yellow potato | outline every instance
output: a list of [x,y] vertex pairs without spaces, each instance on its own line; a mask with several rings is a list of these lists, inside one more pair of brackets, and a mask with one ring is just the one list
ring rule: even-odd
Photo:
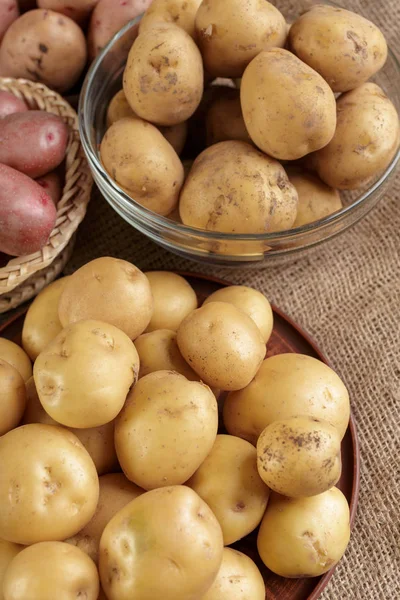
[[218,93],[214,97],[206,116],[207,140],[207,145],[210,146],[221,141],[234,140],[251,143],[251,139],[246,128],[243,117],[240,100],[240,91],[229,87],[217,86]]
[[184,318],[198,306],[196,293],[187,281],[182,277],[172,272],[164,271],[154,271],[150,272],[145,272],[150,284],[154,305],[153,314],[149,324],[146,329],[146,333],[160,329],[168,329],[176,331]]
[[99,577],[93,561],[81,550],[59,541],[49,541],[35,544],[21,551],[12,562],[6,573],[4,581],[4,590],[5,600],[48,600],[60,599],[65,600],[75,600],[80,597],[89,600],[97,600],[99,591]]
[[350,535],[349,511],[348,502],[340,490],[335,487],[321,494],[313,497],[292,499],[273,493],[271,497],[264,517],[259,530],[257,544],[259,554],[262,560],[269,569],[280,576],[294,578],[314,577],[319,576],[331,569],[342,557],[348,544]]
[[162,329],[143,334],[135,340],[135,346],[138,353],[140,362],[139,379],[150,373],[163,370],[174,371],[184,376],[190,381],[199,381],[199,377],[186,362],[181,354],[177,344],[177,335],[175,331],[165,329]]
[[335,97],[330,87],[319,74],[288,51],[280,48],[275,48],[259,54],[249,65],[243,75],[240,89],[242,110],[246,127],[253,142],[264,152],[277,159],[292,160],[300,158],[311,152],[322,148],[328,144],[334,135],[336,126],[336,106]]
[[18,371],[25,382],[32,376],[32,365],[29,357],[23,349],[15,343],[5,338],[0,338],[0,359],[8,363]]
[[65,15],[81,25],[85,23],[98,2],[98,0],[37,0],[37,4],[39,8],[50,9]]
[[222,561],[223,544],[221,528],[210,509],[193,490],[185,486],[173,486],[150,491],[140,496],[131,502],[116,514],[104,530],[100,544],[100,569],[101,584],[109,600],[131,600],[136,597],[141,599],[184,600],[201,598],[214,581]]
[[120,411],[124,404],[130,387],[135,383],[139,370],[139,357],[132,341],[122,331],[107,323],[91,320],[76,322],[64,329],[46,348],[36,360],[34,367],[34,379],[40,401],[47,413],[58,422],[69,427],[84,428],[98,427],[112,421]]
[[21,419],[25,409],[26,401],[26,392],[24,382],[19,372],[12,366],[8,363],[0,359],[0,437],[17,426]]
[[133,265],[123,260],[107,257],[102,257],[89,262],[76,271],[69,279],[61,295],[59,306],[59,316],[63,327],[83,319],[94,319],[103,321],[111,324],[125,332],[132,339],[138,337],[146,328],[151,318],[153,309],[152,297],[149,282],[143,273]]
[[218,411],[216,399],[208,386],[198,382],[191,382],[181,375],[170,371],[158,371],[147,375],[139,380],[128,396],[126,404],[115,422],[115,443],[118,459],[127,478],[146,490],[167,486],[182,484],[190,478],[209,453],[216,438],[218,426]]
[[210,588],[202,598],[202,600],[265,600],[265,586],[263,578],[258,568],[251,558],[239,551],[229,548],[224,548],[222,563],[216,578]]
[[293,172],[289,170],[288,175],[290,181],[295,188],[298,194],[298,206],[297,217],[292,227],[299,227],[316,221],[336,212],[343,207],[339,192],[323,183],[319,178],[312,174],[305,171]]
[[223,415],[225,427],[230,434],[239,436],[256,445],[259,436],[270,423],[299,415],[308,416],[326,421],[337,428],[341,440],[346,432],[350,415],[350,405],[348,391],[339,376],[329,367],[315,358],[295,353],[278,355],[267,358],[262,364],[253,381],[244,389],[229,394],[225,401]]
[[0,482],[0,538],[22,544],[31,544],[43,541],[62,540],[75,534],[87,524],[94,514],[97,506],[99,491],[98,477],[93,461],[77,437],[65,429],[49,425],[31,424],[14,429],[0,438],[0,463],[2,467]]
[[3,593],[3,583],[5,574],[9,565],[13,559],[24,547],[20,545],[0,539],[0,600],[5,600]]
[[175,125],[167,126],[158,126],[159,130],[165,138],[170,144],[178,155],[180,155],[185,145],[188,132],[188,125],[187,121],[185,121]]
[[194,23],[197,12],[202,0],[153,0],[147,9],[140,23],[140,27],[139,32],[141,33],[147,29],[152,27],[156,24],[162,22],[175,24],[185,30],[192,38],[196,39]]

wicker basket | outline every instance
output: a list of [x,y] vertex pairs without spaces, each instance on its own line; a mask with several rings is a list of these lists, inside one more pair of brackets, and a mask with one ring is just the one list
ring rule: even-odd
[[92,188],[92,177],[80,141],[77,114],[60,95],[41,84],[22,79],[0,78],[0,90],[7,91],[24,100],[31,109],[42,110],[61,116],[70,129],[65,161],[66,175],[62,196],[57,206],[57,216],[56,223],[46,246],[36,253],[26,256],[12,258],[7,264],[0,269],[0,314],[16,307],[33,297],[60,273],[71,255],[75,238],[74,234],[85,215]]

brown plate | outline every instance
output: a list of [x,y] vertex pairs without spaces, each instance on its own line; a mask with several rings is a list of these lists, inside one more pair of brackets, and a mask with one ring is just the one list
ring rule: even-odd
[[[334,572],[334,568],[321,577],[304,579],[287,579],[277,576],[267,569],[259,559],[256,546],[257,531],[233,545],[235,548],[248,554],[257,564],[264,578],[266,587],[266,600],[316,600],[320,595]],[[289,352],[295,352],[305,354],[316,358],[329,365],[327,359],[307,334],[280,310],[273,306],[274,316],[274,330],[268,343],[267,356]],[[342,443],[342,475],[337,485],[342,491],[350,504],[351,526],[354,522],[358,500],[360,459],[358,441],[354,419],[351,415],[350,423]],[[179,273],[186,278],[196,291],[200,304],[210,294],[220,288],[231,284],[224,281],[188,273]],[[26,308],[0,327],[0,335],[19,343]]]

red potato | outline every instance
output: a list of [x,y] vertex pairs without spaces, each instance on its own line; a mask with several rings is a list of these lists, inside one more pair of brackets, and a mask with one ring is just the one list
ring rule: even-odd
[[68,128],[59,116],[41,111],[28,111],[28,112],[9,115],[0,121],[0,162],[14,168],[30,177],[37,178],[47,174],[58,166],[64,158],[68,139]]
[[56,207],[61,198],[63,189],[63,183],[62,179],[60,175],[56,170],[51,172],[36,180],[36,181],[46,192],[50,196],[53,202]]
[[19,9],[17,0],[0,0],[0,42],[9,27],[19,16]]
[[0,251],[15,256],[28,255],[41,249],[47,242],[56,220],[56,209],[49,195],[34,181],[25,175],[6,165],[0,163]]
[[40,8],[53,10],[70,18],[79,24],[84,24],[87,20],[99,0],[37,0],[37,6]]
[[29,111],[29,109],[25,102],[12,94],[12,93],[0,90],[0,119],[10,114]]

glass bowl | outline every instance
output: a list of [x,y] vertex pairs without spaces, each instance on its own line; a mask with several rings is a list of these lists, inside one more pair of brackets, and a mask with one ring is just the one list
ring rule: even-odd
[[[125,26],[107,45],[91,66],[82,89],[79,108],[79,123],[82,142],[94,179],[103,196],[119,215],[134,227],[159,245],[181,256],[194,260],[216,264],[233,265],[263,261],[308,248],[331,238],[353,225],[366,215],[388,191],[400,158],[400,149],[386,170],[361,190],[341,193],[344,207],[336,213],[307,225],[277,233],[263,234],[226,234],[188,227],[175,220],[155,214],[142,206],[126,194],[109,176],[101,164],[99,153],[99,145],[106,129],[105,120],[107,107],[112,97],[122,86],[122,77],[129,50],[138,33],[140,16]],[[371,80],[382,86],[400,114],[400,65],[390,48],[385,67]],[[290,23],[314,2],[307,0],[285,2],[286,10],[282,11]]]

